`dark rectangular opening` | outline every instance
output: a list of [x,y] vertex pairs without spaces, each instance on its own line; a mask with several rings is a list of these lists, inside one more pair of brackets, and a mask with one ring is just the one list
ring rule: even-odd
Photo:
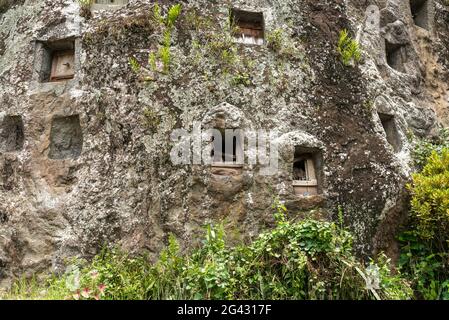
[[13,152],[22,150],[24,142],[24,128],[23,121],[21,116],[5,116],[3,119],[0,137],[0,147],[2,151],[7,152]]
[[400,72],[406,73],[405,72],[405,66],[404,66],[406,59],[406,55],[405,46],[403,45],[396,44],[392,44],[387,41],[385,42],[386,56],[387,62],[390,67]]
[[71,116],[54,118],[52,122],[50,136],[50,144],[49,159],[56,159],[77,158],[81,155],[83,140],[82,130],[80,124],[80,120],[78,115],[73,115]]
[[235,9],[231,9],[231,26],[235,28],[233,28],[233,34],[237,41],[245,44],[249,44],[260,45],[264,43],[264,18],[262,12],[252,12]]
[[[241,141],[240,140],[240,136],[238,131],[234,131],[234,129],[215,129],[214,135],[212,136],[213,146],[211,153],[212,158],[214,163],[237,163],[239,159],[239,154],[243,154]],[[228,133],[228,135],[225,134]]]
[[307,160],[308,158],[312,159],[312,157],[308,155],[305,155],[305,157],[297,158],[295,159],[293,167],[293,180],[303,181],[310,180],[310,174],[308,174],[307,169],[308,165],[307,164]]
[[388,142],[393,148],[395,152],[399,152],[401,150],[402,146],[401,140],[399,135],[394,116],[393,115],[378,113],[379,117],[385,133],[386,134],[386,138]]
[[294,190],[297,195],[306,196],[316,195],[321,193],[321,178],[322,180],[321,172],[322,162],[320,149],[297,146],[295,148],[293,164],[293,174],[292,178],[293,182]]
[[422,28],[427,29],[429,28],[428,3],[429,5],[428,0],[410,0],[410,4],[411,12],[415,25],[416,25]]

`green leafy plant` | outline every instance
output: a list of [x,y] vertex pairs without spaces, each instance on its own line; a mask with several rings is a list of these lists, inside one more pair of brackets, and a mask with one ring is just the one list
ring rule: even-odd
[[156,3],[153,8],[153,19],[157,21],[161,24],[165,26],[165,30],[163,32],[163,45],[159,47],[157,55],[151,52],[149,56],[149,64],[152,71],[157,71],[157,59],[160,59],[163,65],[163,72],[167,74],[169,73],[171,61],[171,54],[170,50],[171,46],[171,40],[172,30],[175,24],[181,13],[182,8],[181,4],[177,4],[170,7],[167,14],[166,18],[164,19],[161,13],[160,7]]
[[138,73],[139,73],[139,72],[141,68],[140,64],[139,63],[136,58],[132,57],[129,58],[129,63],[133,72]]
[[344,223],[344,211],[342,206],[340,205],[338,205],[337,210],[337,214],[339,226],[342,230],[343,229]]
[[274,203],[276,227],[259,235],[251,244],[229,247],[226,243],[226,235],[223,224],[206,226],[204,239],[201,245],[187,254],[181,254],[179,244],[173,236],[169,236],[167,248],[162,251],[157,262],[152,264],[146,256],[133,257],[117,249],[105,249],[89,263],[82,261],[74,261],[66,273],[60,276],[51,276],[45,281],[29,283],[23,281],[6,297],[37,298],[95,299],[407,299],[411,297],[411,291],[406,281],[402,279],[400,273],[394,274],[390,272],[390,261],[382,254],[367,265],[357,260],[352,253],[352,237],[348,231],[339,229],[334,223],[310,219],[306,219],[299,222],[290,222],[287,218],[287,210],[279,200]]
[[268,33],[266,37],[267,46],[273,50],[277,52],[281,50],[284,42],[284,31],[281,29],[277,29]]
[[399,242],[401,246],[401,251],[399,263],[399,268],[405,276],[409,278],[415,291],[415,295],[420,299],[434,300],[437,299],[449,299],[449,281],[448,262],[449,256],[447,252],[439,252],[428,242],[420,238],[416,230],[411,229],[401,233],[399,237]]
[[340,30],[339,38],[337,46],[337,51],[340,55],[342,63],[346,66],[350,65],[352,61],[359,62],[361,58],[361,50],[358,42],[351,37],[346,29]]
[[161,12],[161,8],[158,3],[155,3],[153,7],[153,16],[152,14],[153,21],[157,23],[158,24],[162,24],[164,23],[164,19]]
[[438,245],[443,248],[449,240],[449,148],[443,148],[440,153],[433,151],[430,156],[427,163],[421,172],[413,175],[413,183],[408,186],[412,194],[411,209],[412,218],[416,223],[418,233],[420,237],[426,240],[439,241]]
[[239,85],[250,86],[251,84],[251,80],[249,74],[242,72],[237,72],[236,76],[235,74],[232,80],[233,85]]
[[165,73],[169,73],[171,55],[169,47],[163,46],[164,47],[160,47],[159,50],[158,55],[161,60],[163,64],[163,72]]
[[152,19],[158,24],[163,25],[166,27],[170,29],[174,27],[176,22],[180,15],[182,10],[182,6],[181,4],[177,4],[170,7],[165,18],[162,14],[162,10],[159,4],[155,3],[153,6],[152,15]]
[[148,60],[148,64],[153,72],[157,70],[157,58],[154,52],[150,52],[149,55]]
[[411,193],[411,205],[410,216],[407,229],[400,234],[399,239],[401,246],[401,252],[399,264],[400,269],[411,281],[417,297],[423,299],[449,299],[449,210],[449,148],[444,147],[443,141],[447,138],[443,138],[439,143],[426,141],[424,146],[418,145],[419,150],[415,152],[415,158],[422,167],[421,171],[413,175],[413,182],[407,186]]
[[176,4],[169,8],[168,14],[167,15],[166,24],[169,28],[173,27],[181,12],[182,8],[181,4]]
[[[130,64],[133,71],[137,73],[143,73],[142,78],[147,81],[151,81],[156,79],[155,75],[158,73],[163,73],[168,74],[170,70],[172,54],[171,53],[171,40],[173,29],[181,13],[182,7],[179,3],[170,7],[165,17],[163,16],[161,7],[157,3],[153,5],[151,20],[160,28],[156,28],[161,32],[161,44],[156,51],[151,51],[148,56],[148,65],[145,67],[138,64],[135,58],[130,58]],[[162,64],[162,68],[158,67]]]

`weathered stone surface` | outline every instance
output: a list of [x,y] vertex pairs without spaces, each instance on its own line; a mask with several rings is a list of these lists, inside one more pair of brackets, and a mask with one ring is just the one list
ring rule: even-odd
[[[224,220],[227,228],[238,238],[250,238],[273,223],[271,204],[276,195],[287,204],[292,216],[298,218],[311,209],[321,218],[336,219],[338,204],[343,208],[345,223],[356,233],[356,249],[362,255],[383,249],[395,255],[394,234],[405,213],[406,197],[403,186],[410,176],[410,135],[425,136],[434,135],[439,125],[448,126],[449,8],[444,1],[432,1],[427,30],[415,26],[408,1],[317,0],[183,1],[183,13],[171,37],[171,67],[168,74],[150,70],[147,83],[132,71],[128,60],[132,56],[144,64],[150,50],[157,50],[162,40],[161,27],[148,18],[153,1],[130,0],[128,5],[112,11],[95,11],[82,17],[77,2],[68,0],[27,0],[0,8],[0,116],[22,116],[24,131],[23,149],[0,152],[0,285],[7,285],[12,276],[51,269],[61,272],[66,256],[93,256],[103,245],[118,244],[131,251],[147,250],[154,255],[163,247],[169,233],[174,233],[186,247],[197,239],[201,226],[208,222]],[[279,171],[275,176],[260,176],[261,166],[247,164],[228,175],[206,165],[176,166],[170,162],[170,134],[176,127],[190,130],[195,120],[207,128],[220,124],[230,128],[278,130],[280,146]],[[226,30],[228,10],[231,6],[264,13],[266,33],[282,28],[286,36],[281,45],[291,48],[278,53],[267,46],[236,46],[238,60],[228,64],[219,56],[227,44],[222,33]],[[292,186],[292,162],[296,145],[320,149],[322,154],[323,194],[315,198],[297,199]],[[40,82],[39,42],[75,39],[75,78],[60,82]],[[52,157],[52,119],[78,116],[83,148],[72,157]],[[336,51],[338,32],[344,28],[350,29],[362,45],[364,53],[360,64],[353,67],[342,66]],[[394,115],[400,147],[395,151],[387,141],[378,113]],[[405,47],[402,73],[387,64],[386,41]],[[235,76],[247,73],[249,83],[242,82]],[[174,1],[160,1],[164,10]]]
[[81,152],[82,148],[83,137],[78,115],[71,115],[73,116],[61,117],[57,117],[52,120],[50,135],[50,149],[48,155],[50,159],[78,158]]
[[24,140],[23,126],[23,122],[21,116],[4,116],[1,129],[0,140],[0,149],[4,152],[10,152],[19,151],[22,149]]

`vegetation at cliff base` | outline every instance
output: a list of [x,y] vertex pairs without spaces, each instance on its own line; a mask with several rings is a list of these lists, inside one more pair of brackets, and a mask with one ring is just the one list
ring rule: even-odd
[[402,244],[402,252],[400,262],[400,268],[412,282],[414,288],[418,298],[429,299],[449,299],[449,175],[449,148],[436,145],[426,161],[422,171],[413,175],[413,181],[408,187],[412,195],[411,204],[410,219],[408,229],[400,235],[399,239]]
[[21,281],[15,284],[8,298],[43,299],[308,299],[410,299],[413,293],[406,282],[397,274],[393,275],[390,270],[389,260],[383,255],[368,263],[359,262],[352,253],[352,237],[350,233],[333,223],[309,219],[298,222],[286,221],[285,207],[280,203],[276,207],[276,226],[271,230],[263,233],[250,244],[231,247],[226,245],[226,236],[222,226],[207,226],[203,244],[188,254],[181,254],[179,245],[174,237],[170,237],[169,244],[156,263],[150,263],[146,256],[132,257],[117,249],[104,250],[89,263],[78,260],[74,261],[63,275],[49,277],[43,286],[36,281]]
[[449,149],[435,144],[421,171],[414,174],[412,181],[408,186],[411,196],[411,208],[406,228],[399,236],[401,251],[398,266],[393,266],[385,255],[381,254],[368,262],[360,261],[354,254],[352,248],[352,235],[339,224],[307,218],[300,221],[287,221],[286,208],[277,201],[274,207],[276,224],[274,228],[261,234],[251,243],[231,247],[227,244],[223,226],[206,226],[203,243],[187,253],[181,253],[179,244],[173,235],[169,239],[169,244],[154,263],[145,256],[132,256],[118,249],[105,249],[90,262],[78,259],[71,261],[65,273],[46,277],[44,281],[35,279],[18,281],[3,298],[18,299],[247,299],[449,299],[449,269],[448,265],[449,217]]

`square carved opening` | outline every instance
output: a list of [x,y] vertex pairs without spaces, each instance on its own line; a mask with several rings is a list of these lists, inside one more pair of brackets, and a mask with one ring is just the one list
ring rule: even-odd
[[62,40],[47,42],[38,42],[37,47],[38,55],[35,68],[38,73],[38,82],[51,82],[67,80],[74,78],[75,72],[75,41],[72,39],[65,39],[67,40]]
[[0,141],[0,149],[4,152],[14,152],[19,151],[23,149],[24,139],[24,128],[23,121],[21,116],[4,116],[1,128]]
[[61,117],[55,117],[52,122],[50,134],[50,144],[49,159],[63,159],[70,158],[75,159],[79,157],[82,150],[83,141],[82,128],[81,130],[79,115],[71,115],[73,116]]
[[237,42],[245,44],[260,45],[264,44],[264,17],[262,12],[252,12],[235,9],[231,9],[231,25],[233,28],[233,34]]
[[388,65],[392,68],[400,72],[406,73],[405,72],[405,64],[407,60],[407,56],[406,49],[405,45],[393,44],[392,44],[387,41],[385,43],[386,57]]
[[321,173],[322,163],[322,159],[320,150],[315,148],[308,148],[297,146],[295,150],[293,165],[293,185],[295,194],[301,196],[313,196],[321,193],[321,181],[322,177]]
[[232,166],[241,167],[243,164],[243,141],[242,136],[240,130],[232,129],[215,129],[212,138],[213,147],[211,151],[211,156],[213,159],[213,166]]
[[415,25],[428,30],[429,28],[429,0],[410,0],[410,4],[411,12]]
[[212,146],[211,153],[212,164],[211,165],[211,173],[215,175],[228,176],[237,176],[242,175],[244,155],[244,143],[240,129],[219,129],[214,129],[211,139]]
[[378,113],[379,117],[385,133],[386,134],[386,138],[388,142],[393,148],[395,152],[399,152],[400,151],[402,147],[402,143],[400,137],[396,124],[394,116],[388,114]]

